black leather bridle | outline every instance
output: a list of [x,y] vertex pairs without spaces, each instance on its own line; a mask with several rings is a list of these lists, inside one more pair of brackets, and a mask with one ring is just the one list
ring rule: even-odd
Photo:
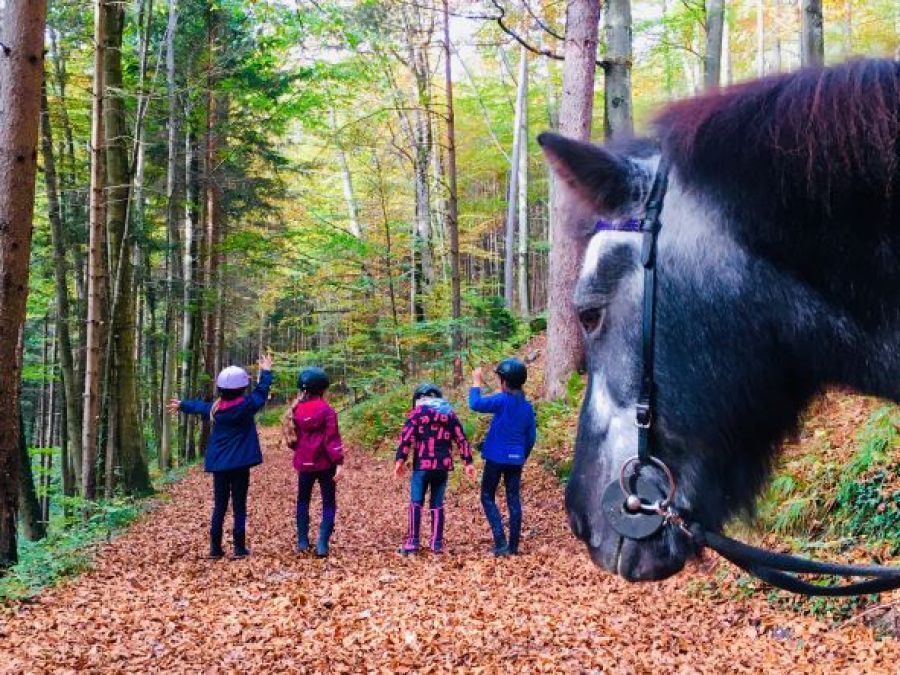
[[[800,594],[826,596],[862,595],[900,588],[900,567],[848,565],[814,561],[790,555],[780,554],[742,543],[686,518],[676,510],[673,504],[677,488],[675,476],[666,464],[653,454],[653,435],[655,390],[654,373],[654,348],[657,286],[656,267],[658,234],[661,228],[660,217],[668,183],[669,165],[665,156],[661,156],[642,218],[620,227],[607,228],[639,232],[642,237],[641,261],[644,272],[642,320],[642,373],[635,422],[639,430],[637,454],[624,462],[619,471],[619,476],[608,485],[602,499],[603,513],[611,527],[621,536],[633,540],[647,539],[666,527],[676,527],[699,548],[709,547],[742,569],[774,586]],[[842,585],[819,585],[802,580],[795,574],[810,574],[865,578],[865,580]],[[664,494],[651,476],[654,467],[665,475],[668,486]]]

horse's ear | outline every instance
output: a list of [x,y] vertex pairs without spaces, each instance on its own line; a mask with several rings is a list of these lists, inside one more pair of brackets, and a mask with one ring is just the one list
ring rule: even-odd
[[594,144],[573,140],[552,132],[543,132],[537,139],[543,150],[550,167],[563,184],[567,186],[584,206],[596,215],[611,219],[626,215],[633,198],[634,190],[632,183],[635,174],[633,165],[627,158]]

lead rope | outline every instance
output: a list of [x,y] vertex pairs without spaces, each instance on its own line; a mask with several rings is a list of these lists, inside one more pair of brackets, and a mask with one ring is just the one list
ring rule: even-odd
[[[691,527],[695,542],[709,547],[740,568],[776,587],[795,593],[814,596],[847,596],[877,593],[900,588],[900,568],[883,566],[850,565],[815,561],[791,555],[776,553],[740,542],[717,532],[707,530],[695,522]],[[797,573],[866,578],[866,580],[842,585],[822,585],[810,583],[797,577]]]

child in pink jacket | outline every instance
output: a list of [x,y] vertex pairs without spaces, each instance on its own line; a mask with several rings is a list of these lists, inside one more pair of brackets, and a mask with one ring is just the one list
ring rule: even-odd
[[310,549],[308,532],[309,524],[309,509],[314,483],[319,482],[322,498],[322,516],[316,548],[316,556],[323,557],[328,555],[330,538],[334,528],[336,512],[336,483],[340,479],[344,458],[336,411],[322,398],[329,385],[328,375],[320,368],[305,368],[298,377],[299,396],[282,423],[286,445],[294,451],[293,465],[298,474],[298,493],[296,507],[297,551],[303,553]]

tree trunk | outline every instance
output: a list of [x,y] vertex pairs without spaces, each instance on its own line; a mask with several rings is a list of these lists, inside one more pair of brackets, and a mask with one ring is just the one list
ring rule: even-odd
[[706,49],[704,61],[704,87],[708,89],[720,86],[721,77],[724,19],[724,0],[706,0],[705,4],[706,14]]
[[[153,490],[144,454],[137,387],[137,364],[135,358],[136,330],[136,298],[131,250],[132,234],[129,230],[128,208],[130,182],[127,139],[128,135],[123,97],[122,48],[125,12],[123,3],[107,5],[106,18],[106,36],[109,43],[104,55],[106,85],[110,93],[105,104],[106,174],[108,185],[107,228],[111,270],[115,270],[112,287],[111,311],[113,324],[108,346],[109,372],[108,386],[111,413],[109,417],[110,432],[109,455],[115,453],[115,457],[107,457],[107,465],[121,464],[122,486],[127,494],[137,496],[149,494]],[[111,486],[107,485],[107,497]]]
[[731,29],[730,22],[726,16],[723,21],[722,56],[722,70],[720,84],[724,86],[730,85],[733,81],[733,62],[731,52]]
[[[18,502],[22,520],[24,538],[30,541],[37,541],[46,537],[46,527],[43,521],[41,506],[35,489],[31,458],[28,452],[27,445],[24,433],[20,433],[18,440],[18,453],[20,469],[19,474],[19,489]],[[24,430],[24,424],[20,412],[19,419],[20,428]]]
[[514,275],[516,260],[515,244],[518,192],[518,180],[520,169],[521,144],[524,139],[521,131],[523,110],[527,104],[527,60],[524,47],[520,56],[520,70],[517,88],[512,138],[513,142],[512,148],[507,195],[507,211],[505,224],[504,271],[503,281],[504,295],[504,304],[509,309],[513,308],[515,290]]
[[[201,315],[199,309],[198,294],[194,288],[195,280],[201,277],[199,248],[202,237],[202,226],[198,211],[199,179],[199,151],[194,133],[187,127],[185,134],[185,202],[184,225],[184,258],[182,267],[184,275],[182,348],[183,359],[182,368],[181,399],[190,398],[197,390],[196,384],[199,371],[199,363],[201,328]],[[195,456],[194,417],[182,416],[180,422],[181,452],[187,461],[193,460]],[[190,119],[190,110],[186,107],[184,120]]]
[[608,53],[605,74],[604,105],[605,135],[607,139],[633,133],[631,68],[632,58],[632,21],[630,0],[609,0],[606,5],[605,18],[605,30]]
[[[558,131],[559,127],[559,97],[553,75],[555,68],[553,59],[544,59],[546,71],[547,122],[551,130]],[[547,182],[547,195],[548,199],[547,208],[548,218],[546,238],[548,246],[552,246],[555,228],[554,221],[556,210],[556,180],[549,174]]]
[[[59,183],[61,198],[60,211],[63,222],[71,226],[77,224],[79,234],[87,233],[83,228],[84,223],[88,220],[85,201],[80,190],[75,191],[77,185],[74,135],[68,112],[68,102],[66,94],[66,85],[68,79],[65,54],[62,45],[58,43],[56,30],[51,29],[49,33],[51,42],[51,53],[58,90],[60,118],[65,142],[65,152],[60,152],[60,162],[66,169],[60,173]],[[75,277],[76,296],[81,310],[86,307],[87,284],[84,258],[80,243],[88,238],[79,236],[75,238],[80,245],[71,247]],[[84,388],[79,378],[76,382],[79,393]],[[80,463],[74,472],[80,482]],[[79,412],[77,423],[80,429],[81,417]],[[85,312],[81,311],[79,315],[83,317]],[[84,331],[80,331],[82,341]]]
[[[67,449],[75,466],[80,468],[82,459],[81,446],[81,396],[75,372],[75,363],[69,326],[70,314],[68,291],[66,258],[67,242],[61,216],[55,158],[53,148],[52,126],[49,115],[49,106],[44,85],[41,96],[41,146],[49,210],[48,215],[53,253],[55,298],[56,302],[56,331],[63,390],[63,399],[66,410],[66,421]],[[81,474],[79,470],[72,475],[80,485]]]
[[87,328],[84,379],[84,400],[82,430],[82,494],[88,500],[96,499],[96,478],[101,406],[101,357],[105,325],[105,299],[106,271],[104,251],[105,206],[104,135],[105,81],[104,53],[106,48],[105,19],[107,0],[96,0],[94,21],[95,49],[91,139],[91,162],[87,305]]
[[[205,213],[204,262],[204,296],[202,305],[204,309],[204,364],[207,380],[206,395],[211,397],[215,391],[214,383],[217,373],[218,347],[216,299],[215,285],[218,277],[218,252],[217,248],[221,198],[219,185],[215,174],[219,159],[219,130],[216,125],[218,117],[217,108],[220,102],[216,91],[218,75],[216,71],[220,21],[218,10],[210,6],[207,22],[207,60],[206,131],[204,181]],[[201,447],[205,447],[209,433],[209,420],[202,420]]]
[[756,73],[757,77],[763,77],[765,74],[765,0],[756,0]]
[[449,21],[449,0],[443,0],[445,82],[447,113],[446,121],[447,131],[447,182],[448,186],[447,209],[447,227],[450,244],[451,284],[451,349],[453,353],[453,377],[455,385],[461,383],[463,378],[462,353],[461,300],[461,287],[459,257],[458,209],[457,167],[452,72],[452,60]]
[[524,88],[524,99],[517,131],[520,148],[518,170],[519,174],[517,182],[518,189],[518,302],[520,315],[527,317],[530,312],[529,294],[528,255],[529,232],[528,213],[528,165],[529,161],[528,150],[528,51],[523,46],[520,52],[520,86]]
[[0,55],[0,108],[3,112],[3,122],[0,126],[0,280],[0,333],[0,375],[0,466],[0,571],[17,562],[16,519],[18,505],[20,440],[19,389],[20,376],[19,341],[25,318],[37,158],[38,126],[40,115],[40,95],[43,65],[43,45],[46,10],[46,0],[7,0],[3,10],[4,43]]
[[48,440],[46,456],[46,472],[40,476],[39,482],[41,486],[39,498],[41,511],[41,519],[44,524],[49,524],[50,504],[50,486],[53,464],[53,454],[52,449],[57,445],[57,438],[61,438],[61,431],[57,435],[57,411],[58,389],[56,385],[56,370],[55,365],[58,361],[58,352],[59,344],[54,331],[52,342],[50,377],[50,384],[47,427]]
[[[552,222],[556,228],[550,253],[548,338],[547,353],[547,370],[545,376],[545,396],[549,399],[557,399],[565,393],[567,381],[571,374],[579,369],[583,361],[583,348],[578,318],[572,302],[572,297],[586,243],[574,234],[574,228],[562,225],[578,217],[575,200],[564,191],[557,191]],[[563,93],[560,111],[560,132],[570,137],[585,140],[590,138],[599,14],[599,3],[589,0],[570,0],[567,6],[563,78]]]
[[824,36],[822,0],[801,0],[800,4],[801,16],[801,22],[800,59],[802,67],[813,66],[820,66],[824,64]]
[[[843,19],[841,27],[842,33],[842,50],[844,59],[850,58],[853,50],[852,45],[853,19],[853,0],[844,0],[843,5]],[[900,15],[895,9],[895,16]]]
[[166,212],[167,251],[166,263],[167,273],[163,368],[161,399],[162,407],[152,413],[160,416],[160,429],[158,463],[160,471],[166,471],[171,464],[173,438],[172,419],[164,407],[174,395],[175,386],[177,330],[176,325],[176,285],[179,274],[179,216],[181,212],[178,193],[179,119],[176,86],[175,36],[177,29],[177,0],[169,0],[166,39],[166,59],[168,114],[168,150],[166,188],[167,205]]
[[414,77],[416,89],[416,103],[410,130],[414,147],[413,162],[415,197],[415,218],[414,241],[415,257],[419,265],[413,267],[413,312],[416,322],[425,319],[421,295],[430,289],[435,279],[431,237],[431,197],[429,170],[433,150],[431,84],[431,68],[429,63],[428,52],[434,26],[423,25],[423,7],[411,5],[402,9],[401,14],[404,26],[403,34],[406,40],[407,66]]
[[357,239],[362,238],[362,230],[359,219],[359,209],[354,190],[352,176],[344,145],[341,139],[341,131],[338,127],[336,113],[333,107],[330,112],[331,127],[341,173],[343,191],[347,210],[349,231]]

